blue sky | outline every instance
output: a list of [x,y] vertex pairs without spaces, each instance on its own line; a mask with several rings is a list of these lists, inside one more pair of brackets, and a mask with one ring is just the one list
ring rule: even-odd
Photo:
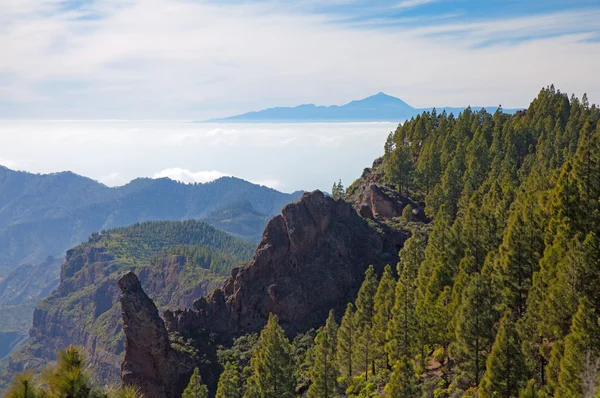
[[0,16],[0,119],[198,119],[217,117],[275,106],[297,105],[301,103],[340,104],[381,91],[399,97],[414,106],[502,105],[506,107],[525,107],[541,87],[553,83],[560,89],[580,96],[586,91],[593,102],[600,102],[600,4],[597,0],[527,1],[418,0],[374,1],[333,0],[197,1],[187,0],[3,0]]

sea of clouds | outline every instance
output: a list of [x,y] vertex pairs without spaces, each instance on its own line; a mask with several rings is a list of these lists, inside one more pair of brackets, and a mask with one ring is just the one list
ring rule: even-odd
[[333,182],[341,179],[347,186],[383,152],[383,144],[388,134],[396,128],[395,123],[311,123],[289,124],[219,124],[193,123],[185,121],[0,121],[0,164],[13,169],[39,173],[47,173],[69,170],[113,186],[122,185],[137,177],[167,177],[184,182],[208,182],[223,176],[235,176],[283,191],[319,189],[329,191]]

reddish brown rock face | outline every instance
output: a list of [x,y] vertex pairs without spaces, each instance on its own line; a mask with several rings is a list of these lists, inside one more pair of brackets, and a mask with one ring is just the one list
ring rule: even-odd
[[169,340],[168,333],[155,305],[143,290],[137,277],[132,271],[119,278],[118,284],[122,294],[120,299],[125,337],[125,349],[127,360],[121,365],[121,378],[123,383],[127,385],[135,385],[146,398],[164,398],[179,397],[185,386],[187,375],[193,371],[194,363],[190,358],[172,349]]
[[[163,374],[170,373],[170,378],[183,380],[191,375],[191,368],[169,368],[169,362],[155,360],[164,349],[167,331],[174,332],[192,340],[197,349],[206,356],[212,355],[205,339],[210,335],[217,339],[216,343],[229,344],[232,338],[251,332],[260,331],[266,323],[269,313],[277,314],[282,327],[291,335],[321,325],[332,307],[341,315],[346,304],[354,300],[368,266],[372,264],[380,271],[385,264],[396,264],[398,251],[406,238],[405,234],[390,231],[382,224],[379,232],[356,212],[351,204],[331,198],[318,191],[303,195],[299,200],[286,206],[280,215],[273,218],[268,224],[252,261],[246,266],[234,269],[222,288],[194,302],[193,309],[164,312],[165,330],[150,303],[141,296],[132,302],[128,299],[124,300],[123,314],[127,344],[123,366],[123,380],[141,387],[149,379],[156,390],[146,396],[151,398],[161,396],[160,380],[164,380]],[[150,359],[153,369],[147,369],[141,362]],[[212,378],[208,369],[202,375],[206,381]],[[148,309],[140,310],[142,301]],[[142,333],[144,327],[151,331]],[[135,315],[141,311],[144,316]]]
[[413,209],[413,215],[415,220],[425,222],[429,221],[425,215],[422,207],[408,198],[400,194],[390,185],[386,185],[370,184],[362,190],[358,196],[357,206],[361,215],[367,219],[370,213],[374,218],[388,219],[400,217],[405,206],[410,204]]
[[[190,317],[203,320],[193,322],[197,327],[203,324],[222,334],[232,336],[260,330],[264,326],[270,312],[277,314],[286,332],[293,333],[320,325],[331,308],[342,310],[346,303],[354,298],[363,279],[366,268],[371,264],[395,263],[397,259],[397,244],[404,238],[400,235],[393,238],[380,235],[361,217],[351,205],[343,201],[336,201],[319,191],[305,194],[300,200],[286,206],[281,213],[268,223],[261,242],[252,261],[248,266],[234,270],[222,289],[195,303],[195,312],[177,312],[167,315],[169,327],[182,332],[186,327],[179,323],[190,322]],[[212,315],[218,307],[225,307],[228,315],[225,319],[219,314]]]

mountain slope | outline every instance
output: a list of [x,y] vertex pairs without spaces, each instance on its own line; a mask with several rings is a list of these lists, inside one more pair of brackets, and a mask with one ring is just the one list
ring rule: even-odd
[[70,344],[83,345],[86,349],[98,380],[113,383],[118,382],[119,369],[123,347],[123,339],[116,281],[119,275],[126,271],[133,270],[139,275],[145,289],[160,307],[183,308],[190,306],[197,297],[207,294],[222,282],[233,266],[249,260],[254,252],[254,245],[237,239],[202,222],[196,221],[174,222],[147,222],[92,235],[88,241],[68,251],[65,263],[61,267],[60,284],[50,295],[38,304],[33,315],[33,325],[28,342],[9,357],[7,373],[1,378],[6,382],[14,372],[21,371],[24,367],[37,368],[53,358],[57,350]]
[[[360,100],[354,100],[344,105],[318,106],[311,104],[306,104],[293,107],[276,107],[229,117],[209,120],[206,122],[366,122],[391,121],[396,122],[411,118],[425,111],[431,110],[431,108],[414,108],[400,99],[381,92]],[[439,113],[444,112],[458,114],[467,107],[437,108]],[[484,107],[490,112],[494,112],[497,107]],[[505,110],[505,112],[511,113],[517,110]],[[477,110],[481,107],[472,107]]]
[[217,228],[240,238],[249,240],[258,243],[260,240],[265,227],[271,216],[262,213],[256,210],[249,201],[237,202],[211,213],[208,217],[201,219]]
[[[286,194],[236,178],[227,177],[205,184],[184,184],[167,179],[137,179],[122,187],[110,188],[93,180],[68,172],[42,175],[13,171],[0,166],[0,334],[0,359],[26,338],[35,305],[58,285],[61,260],[45,261],[48,254],[63,260],[65,249],[78,245],[94,232],[132,224],[148,220],[182,220],[209,217],[211,223],[235,233],[237,237],[257,241],[269,216],[301,194]],[[240,207],[234,219],[222,209],[241,200],[247,201],[247,205]]]
[[7,277],[0,281],[0,334],[5,336],[0,342],[0,359],[6,355],[20,343],[27,339],[27,332],[31,324],[34,308],[41,298],[45,297],[58,285],[60,270],[60,261],[50,256],[45,261],[36,266],[25,264],[14,269]]
[[[246,199],[258,211],[267,215],[274,215],[287,203],[297,198],[301,193],[286,194],[233,177],[225,177],[206,184],[185,184],[167,179],[137,179],[122,187],[110,188],[87,178],[70,173],[42,175],[13,171],[0,166],[0,279],[16,266],[23,263],[39,264],[49,255],[62,256],[65,250],[78,244],[96,231],[129,225],[137,222],[153,220],[180,220],[204,218],[230,204]],[[261,231],[252,230],[248,232],[253,236]]]

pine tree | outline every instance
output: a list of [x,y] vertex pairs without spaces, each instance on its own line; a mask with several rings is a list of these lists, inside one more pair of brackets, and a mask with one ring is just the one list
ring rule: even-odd
[[337,380],[339,374],[336,362],[336,357],[337,337],[338,327],[335,321],[333,309],[330,313],[325,325],[318,333],[315,339],[314,359],[313,366],[311,370],[311,379],[312,383],[308,391],[308,398],[332,398],[336,396]]
[[4,398],[42,398],[42,394],[39,390],[37,385],[34,383],[33,376],[32,372],[27,372],[16,375],[13,381],[10,385],[5,393]]
[[52,397],[86,398],[92,389],[90,377],[84,369],[85,361],[85,355],[82,347],[70,346],[58,352],[58,358],[55,365],[45,369],[42,373],[42,381],[48,390],[48,394]]
[[450,348],[450,355],[456,362],[456,366],[466,387],[478,385],[482,374],[485,369],[486,357],[493,345],[494,323],[493,303],[491,297],[490,287],[486,277],[477,273],[471,277],[468,285],[464,291],[462,303],[458,311],[456,322],[455,340]]
[[541,315],[542,323],[547,338],[558,339],[563,338],[569,331],[572,316],[577,310],[582,293],[586,292],[586,285],[592,280],[586,271],[586,257],[579,236],[568,240],[562,232],[555,237],[555,243],[547,250],[541,263],[548,278],[549,284],[546,289],[546,294]]
[[386,171],[385,175],[388,182],[397,185],[399,192],[407,195],[412,185],[412,172],[413,166],[411,158],[410,151],[408,146],[403,145],[401,146],[397,146],[389,155],[384,165]]
[[348,303],[337,334],[337,362],[338,368],[342,376],[349,377],[352,375],[355,370],[353,362],[354,354],[356,347],[356,333],[354,312],[352,303]]
[[558,386],[558,378],[560,371],[560,365],[562,358],[564,354],[564,340],[558,340],[553,343],[550,355],[550,358],[546,367],[545,368],[545,383],[546,383],[543,387],[543,391],[546,395],[550,396],[554,396],[555,393]]
[[522,389],[519,393],[519,398],[539,398],[540,396],[537,390],[535,380],[531,379],[533,380],[529,380],[525,388]]
[[373,330],[374,298],[378,288],[377,278],[373,266],[370,266],[366,272],[364,281],[358,293],[356,301],[355,325],[356,329],[356,348],[355,352],[357,368],[365,373],[365,379],[368,380],[368,374],[370,369],[375,374],[375,341],[373,337]]
[[600,122],[594,132],[594,122],[589,118],[584,124],[582,128],[577,150],[574,161],[573,170],[574,183],[578,186],[581,200],[578,204],[579,213],[582,220],[581,226],[585,234],[591,232],[600,233]]
[[199,373],[199,369],[195,368],[193,373],[187,386],[182,395],[182,398],[208,398],[208,390],[207,386],[202,383],[202,379]]
[[417,398],[421,396],[421,393],[412,363],[406,358],[406,357],[402,357],[395,365],[388,384],[386,385],[384,390],[386,398]]
[[332,188],[332,192],[331,194],[332,198],[337,200],[340,199],[344,199],[345,197],[345,189],[340,179],[339,182],[333,184]]
[[508,314],[505,314],[500,323],[496,338],[490,354],[487,359],[485,374],[480,384],[480,397],[492,397],[496,396],[509,397],[517,397],[520,389],[523,387],[527,379],[525,361],[518,336],[514,327],[514,320],[510,318]]
[[242,394],[241,393],[239,372],[236,364],[232,362],[228,362],[225,366],[223,371],[220,376],[219,380],[216,394],[216,398],[241,398]]
[[89,398],[108,398],[106,397],[115,398],[144,398],[144,395],[136,387],[130,386],[123,386],[118,389],[112,394],[108,393],[108,394],[101,391],[100,393],[96,395],[90,394]]
[[443,302],[439,300],[446,287],[452,284],[454,276],[457,272],[461,250],[459,240],[448,216],[443,205],[438,212],[435,224],[424,253],[425,258],[419,267],[415,293],[416,318],[418,326],[417,345],[421,353],[422,361],[425,361],[425,353],[443,336],[447,335],[447,327],[439,317],[439,305]]
[[445,206],[446,214],[454,221],[458,211],[458,205],[463,187],[463,176],[466,168],[465,163],[465,154],[466,149],[462,143],[457,146],[457,147],[450,162],[447,167],[442,178],[441,185],[443,196],[443,202]]
[[560,371],[558,377],[558,386],[555,396],[557,398],[572,398],[583,397],[582,375],[584,374],[585,359],[587,354],[597,357],[600,350],[600,328],[598,324],[598,319],[586,298],[582,298],[576,314],[574,315],[570,332],[565,339],[565,346],[563,358],[560,364]]
[[252,375],[247,382],[250,386],[247,386],[245,396],[253,397],[257,396],[261,398],[285,398],[294,397],[295,393],[295,384],[293,364],[291,353],[291,346],[283,331],[278,324],[278,319],[276,315],[271,314],[267,324],[261,333],[253,354],[251,361]]
[[513,209],[500,251],[500,260],[498,272],[498,278],[503,286],[504,303],[517,317],[521,317],[525,312],[528,294],[533,284],[533,275],[539,268],[539,260],[544,247],[542,230],[534,206],[535,197],[528,197],[523,199],[527,203],[520,203]]
[[392,319],[395,300],[395,294],[396,282],[393,276],[391,267],[387,265],[381,278],[374,299],[373,329],[372,334],[374,342],[374,349],[373,356],[379,368],[388,368],[388,364],[386,350],[388,325]]
[[427,235],[416,230],[412,237],[408,239],[400,252],[400,262],[398,266],[399,279],[396,285],[394,306],[392,310],[392,317],[388,325],[386,350],[390,364],[394,364],[404,356],[411,359],[415,356],[418,344],[418,336],[419,330],[416,311],[415,295],[416,283],[420,266],[424,259],[424,251],[427,244]]
[[403,208],[402,213],[402,217],[405,221],[409,222],[412,221],[413,217],[413,207],[409,204],[408,204]]
[[407,272],[403,272],[396,286],[395,303],[392,312],[392,319],[389,323],[387,334],[388,341],[386,347],[389,363],[395,363],[405,356],[411,359],[416,354],[418,325],[415,311],[414,292],[414,280],[411,280]]

